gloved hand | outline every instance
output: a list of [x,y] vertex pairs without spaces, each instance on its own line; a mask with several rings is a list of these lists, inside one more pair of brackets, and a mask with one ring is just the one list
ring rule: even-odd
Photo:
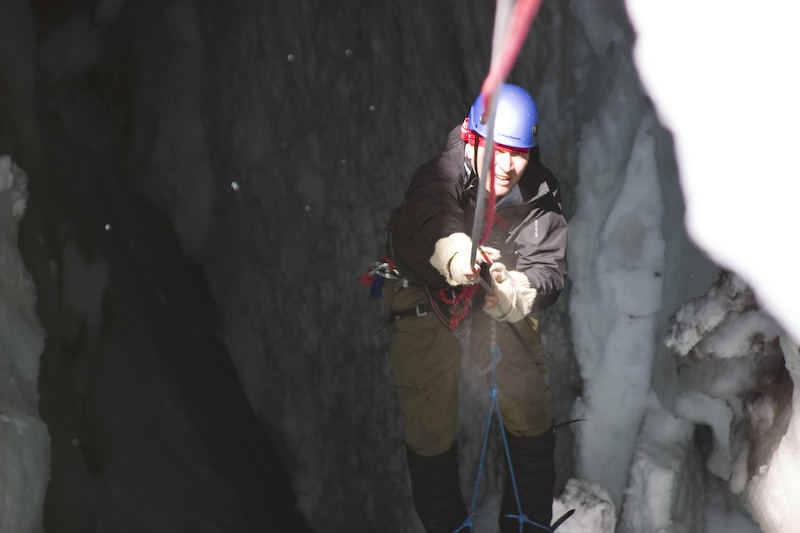
[[[430,259],[430,263],[438,270],[451,286],[468,285],[478,281],[482,257],[479,253],[475,264],[470,265],[470,257],[472,249],[472,239],[464,233],[454,233],[436,241],[434,252]],[[500,258],[500,252],[494,248],[486,247],[479,247],[493,262]]]
[[485,312],[496,319],[508,322],[516,322],[522,319],[530,312],[537,293],[536,289],[531,287],[528,277],[523,273],[516,271],[508,271],[504,264],[495,262],[489,269],[495,281],[496,304],[488,307],[488,303],[495,299],[487,294],[487,305],[484,308]]

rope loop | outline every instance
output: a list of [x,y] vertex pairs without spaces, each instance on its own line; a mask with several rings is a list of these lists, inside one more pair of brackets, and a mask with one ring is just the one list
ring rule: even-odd
[[452,306],[451,315],[449,326],[451,330],[454,330],[458,324],[467,314],[470,308],[471,298],[478,292],[478,286],[472,285],[462,285],[458,295],[453,298],[449,298],[446,294],[445,289],[439,289],[439,297],[447,304]]
[[528,523],[546,531],[552,533],[551,529],[528,519],[522,512],[516,480],[512,464],[507,438],[505,433],[499,401],[499,390],[497,386],[497,378],[496,365],[502,356],[501,351],[496,342],[496,320],[492,317],[490,323],[492,361],[490,365],[492,374],[489,412],[485,428],[483,441],[470,511],[468,519],[457,529],[452,533],[456,533],[468,526],[472,533],[472,517],[475,513],[479,486],[487,449],[488,437],[490,432],[492,420],[496,411],[499,426],[510,479],[519,515],[508,514],[507,517],[517,519],[520,524],[520,531],[523,523]]

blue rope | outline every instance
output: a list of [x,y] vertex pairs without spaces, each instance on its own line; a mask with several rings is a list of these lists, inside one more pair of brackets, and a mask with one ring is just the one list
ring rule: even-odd
[[531,520],[522,513],[516,481],[511,461],[507,438],[503,429],[502,415],[499,403],[496,368],[497,363],[503,355],[497,344],[496,331],[496,320],[491,318],[491,352],[492,356],[491,367],[491,401],[485,430],[476,479],[469,515],[462,525],[452,533],[457,533],[465,528],[469,528],[470,533],[474,533],[474,525],[472,517],[475,513],[476,509],[478,491],[485,457],[492,418],[496,409],[501,434],[518,512],[518,515],[506,514],[508,518],[517,519],[520,525],[519,532],[523,533],[523,524],[528,523],[550,533],[554,532],[549,528]]

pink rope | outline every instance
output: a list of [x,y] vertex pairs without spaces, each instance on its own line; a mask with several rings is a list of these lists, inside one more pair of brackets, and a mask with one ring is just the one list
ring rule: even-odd
[[492,67],[483,84],[482,91],[487,108],[491,96],[497,88],[507,77],[516,60],[527,35],[531,24],[543,0],[518,0],[513,9],[508,31],[503,43],[502,52],[496,65]]
[[[493,66],[484,81],[481,92],[484,99],[484,109],[488,109],[493,94],[507,77],[516,60],[527,35],[531,24],[543,0],[518,0],[513,9],[507,35],[503,41],[502,49],[497,64]],[[492,149],[490,155],[489,173],[488,177],[490,185],[489,190],[489,202],[483,234],[479,243],[484,244],[488,238],[493,224],[496,195],[494,184],[494,149]],[[486,140],[493,143],[492,139]]]

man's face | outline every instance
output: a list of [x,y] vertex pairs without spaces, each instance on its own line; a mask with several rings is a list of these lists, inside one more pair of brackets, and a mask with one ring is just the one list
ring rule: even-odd
[[[494,162],[494,184],[495,192],[498,197],[504,196],[517,184],[529,161],[529,153],[523,153],[515,152],[499,149],[495,149]],[[480,174],[486,152],[486,146],[479,146],[477,151],[478,163],[477,169]],[[491,184],[486,179],[486,187],[488,193]],[[467,153],[472,152],[471,146]]]

